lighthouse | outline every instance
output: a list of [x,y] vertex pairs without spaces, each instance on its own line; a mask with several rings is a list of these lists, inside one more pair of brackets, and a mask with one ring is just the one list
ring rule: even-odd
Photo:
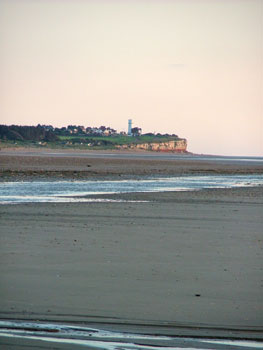
[[128,119],[128,136],[132,136],[132,119]]

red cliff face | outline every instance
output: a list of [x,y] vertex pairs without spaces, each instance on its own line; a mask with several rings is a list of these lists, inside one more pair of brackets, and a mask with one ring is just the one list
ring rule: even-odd
[[182,153],[187,152],[187,140],[185,139],[177,139],[179,140],[175,140],[164,142],[158,142],[138,144],[128,144],[126,145],[118,146],[118,148],[123,149],[136,149],[152,151],[161,152],[177,152]]

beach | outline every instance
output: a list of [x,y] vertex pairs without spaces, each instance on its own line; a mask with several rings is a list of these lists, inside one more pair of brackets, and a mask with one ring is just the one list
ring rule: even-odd
[[[262,219],[263,187],[215,189],[199,191],[155,193],[143,193],[104,195],[109,199],[120,199],[124,202],[86,203],[45,203],[0,205],[1,222],[0,251],[1,256],[0,319],[32,320],[89,324],[116,329],[144,329],[153,333],[194,336],[220,336],[250,339],[261,339],[263,327],[263,278],[263,254]],[[2,180],[40,179],[75,178],[114,178],[118,176],[130,177],[135,176],[213,173],[262,173],[262,166],[257,164],[241,165],[183,160],[173,161],[165,160],[121,159],[74,157],[53,156],[25,155],[21,154],[0,154]]]

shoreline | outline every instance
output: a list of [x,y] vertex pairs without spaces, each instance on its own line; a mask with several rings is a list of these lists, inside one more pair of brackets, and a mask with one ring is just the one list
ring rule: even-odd
[[[229,188],[215,188],[195,190],[179,191],[142,192],[125,193],[105,194],[95,194],[83,196],[78,197],[80,198],[108,199],[130,201],[144,201],[160,203],[193,202],[224,202],[233,203],[237,202],[240,203],[263,204],[263,188],[262,184],[257,186]],[[78,196],[70,197],[68,198],[76,198]]]
[[[100,321],[90,318],[85,320],[73,319],[65,321],[65,317],[60,319],[58,315],[55,320],[41,315],[35,315],[39,319],[27,318],[16,318],[15,320],[8,318],[0,319],[0,345],[1,343],[1,330],[6,327],[7,333],[10,329],[10,337],[17,330],[27,331],[32,333],[32,335],[38,335],[41,329],[42,336],[49,336],[53,333],[59,333],[53,335],[55,339],[57,335],[63,338],[63,328],[72,328],[72,334],[68,333],[67,336],[70,339],[77,339],[78,334],[74,334],[74,330],[89,329],[91,332],[98,333],[105,331],[111,333],[109,338],[114,339],[114,333],[119,334],[115,337],[120,340],[125,341],[127,336],[131,338],[136,338],[136,335],[145,337],[147,343],[147,336],[152,338],[152,344],[158,346],[158,337],[167,337],[176,341],[180,340],[191,341],[213,340],[246,341],[255,341],[262,342],[263,339],[261,326],[256,329],[252,327],[231,327],[227,328],[221,325],[212,327],[205,324],[186,324],[178,322],[172,324],[168,322],[156,322],[137,320],[127,320],[123,319],[117,320],[105,320]],[[106,335],[98,337],[103,341],[108,340]],[[62,335],[59,334],[62,330]]]
[[[131,347],[139,350],[145,347],[150,350],[161,349],[194,349],[198,350],[213,349],[224,350],[230,346],[231,349],[238,349],[241,347],[244,349],[257,348],[261,348],[262,343],[262,339],[255,334],[251,337],[251,330],[248,334],[248,338],[239,337],[239,332],[234,330],[230,333],[220,331],[217,336],[211,337],[209,330],[205,333],[203,329],[203,335],[191,336],[185,335],[175,335],[166,329],[165,334],[156,333],[153,327],[143,327],[135,326],[132,328],[113,329],[108,326],[100,328],[96,328],[92,325],[85,325],[79,324],[75,325],[54,323],[35,323],[31,321],[25,323],[21,322],[0,322],[0,329],[2,340],[0,336],[0,344],[10,346],[14,349],[21,349],[27,346],[39,348],[43,342],[47,342],[45,348],[53,350],[52,343],[56,343],[56,349],[78,349],[79,345],[83,345],[88,349],[100,348],[107,349],[130,349]],[[8,324],[8,329],[3,329],[5,323]]]

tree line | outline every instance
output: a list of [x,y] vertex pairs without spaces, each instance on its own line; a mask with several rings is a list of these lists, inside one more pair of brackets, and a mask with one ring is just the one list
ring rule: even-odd
[[0,125],[0,137],[2,140],[25,141],[34,141],[53,142],[58,140],[58,138],[54,131],[45,129],[45,128],[39,125],[37,126],[23,126],[13,125],[9,126],[5,125]]
[[[110,137],[119,136],[128,136],[124,131],[119,133],[115,130],[109,127],[102,126],[98,128],[99,127],[90,127],[84,128],[84,126],[68,125],[67,127],[55,128],[51,125],[42,125],[38,124],[37,126],[0,125],[0,139],[4,140],[21,141],[49,142],[54,142],[59,141],[61,136],[81,137],[83,140],[78,140],[78,142],[88,143],[91,142],[87,137],[109,136],[109,140],[105,141],[102,140],[98,142],[110,142]],[[178,137],[177,135],[173,134],[148,133],[144,134],[141,133],[141,128],[136,127],[131,129],[131,135],[134,137],[146,136],[153,137]]]

